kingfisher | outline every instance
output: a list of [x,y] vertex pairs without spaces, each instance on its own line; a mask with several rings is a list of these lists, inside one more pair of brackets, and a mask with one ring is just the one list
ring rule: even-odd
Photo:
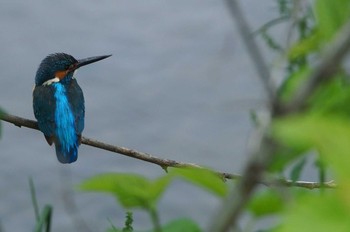
[[84,128],[84,121],[85,113],[84,98],[82,90],[78,84],[74,74],[77,69],[83,66],[102,60],[111,56],[111,55],[96,56],[78,60],[69,54],[61,53],[49,54],[45,59],[43,59],[36,73],[35,80],[35,85],[33,91],[33,108],[35,117],[38,122],[38,126],[40,130],[44,135],[49,145],[55,144],[56,155],[59,162],[64,163],[71,163],[76,161],[78,157],[78,148],[81,142],[81,135]]

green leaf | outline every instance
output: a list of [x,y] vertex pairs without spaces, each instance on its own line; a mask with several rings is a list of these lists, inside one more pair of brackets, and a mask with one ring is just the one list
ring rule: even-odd
[[108,219],[108,220],[110,224],[110,228],[106,230],[108,231],[106,232],[132,232],[134,231],[132,226],[133,222],[133,216],[132,212],[126,212],[126,216],[124,228],[122,229],[120,229],[115,226],[114,225],[110,219]]
[[228,188],[223,179],[219,177],[219,175],[210,170],[202,168],[175,168],[177,169],[173,169],[168,173],[174,176],[180,177],[197,185],[213,193],[218,196],[222,197],[226,195],[228,191]]
[[104,174],[101,174],[88,179],[82,182],[79,186],[80,189],[86,191],[96,191],[109,193],[114,195],[118,200],[122,206],[126,208],[137,207],[145,208],[149,209],[154,205],[164,191],[171,179],[167,176],[162,177],[153,181],[146,178],[140,175],[133,174],[113,173],[108,173]]
[[162,232],[200,232],[202,231],[196,222],[186,218],[182,219],[179,219],[172,221],[167,224],[162,228]]
[[307,160],[306,161],[306,157],[304,157],[298,161],[294,166],[291,171],[290,177],[291,175],[291,180],[294,182],[298,180],[305,165]]
[[350,100],[350,86],[347,80],[348,77],[343,74],[344,73],[339,73],[329,82],[325,84],[320,86],[316,91],[311,98],[309,102],[311,112],[326,115],[334,115],[336,114],[340,116],[344,116],[350,118],[350,107],[348,107]]
[[315,10],[316,16],[318,23],[318,27],[320,34],[324,40],[326,42],[332,39],[337,32],[344,24],[349,18],[350,12],[350,1],[346,0],[336,0],[332,1],[328,0],[317,0],[315,3]]
[[109,219],[108,220],[110,224],[110,228],[107,229],[106,232],[123,232],[123,230],[118,228],[117,227],[113,225],[112,221]]
[[275,157],[272,161],[268,169],[271,172],[283,173],[285,169],[285,167],[298,158],[305,155],[309,148],[308,146],[282,146],[278,147],[276,152]]
[[311,52],[318,51],[324,44],[329,42],[336,35],[339,30],[349,18],[350,12],[350,1],[346,0],[337,0],[333,1],[327,0],[317,0],[315,3],[315,10],[317,22],[316,26],[314,26],[314,31],[310,35],[298,42],[289,49],[288,56],[292,61],[296,59],[303,56],[310,55]]
[[274,123],[273,132],[276,139],[281,141],[281,142],[291,146],[308,146],[318,151],[321,156],[323,162],[327,163],[333,170],[335,175],[338,179],[339,185],[342,185],[342,190],[350,190],[350,184],[348,180],[350,173],[350,158],[349,154],[350,150],[350,121],[341,117],[328,117],[316,115],[309,115],[307,116],[296,116],[287,118],[282,120],[278,120]]
[[151,199],[155,200],[154,201],[158,200],[165,190],[169,184],[172,178],[168,175],[164,175],[164,176],[158,178],[151,182],[150,188],[149,191]]
[[272,50],[281,51],[282,51],[282,46],[275,41],[273,37],[272,37],[268,34],[267,30],[262,30],[261,32],[261,36],[263,40],[264,40],[268,47],[272,49]]
[[53,207],[50,205],[45,205],[39,217],[39,219],[36,223],[34,230],[34,232],[41,232],[45,227],[45,231],[50,231],[51,221],[52,217]]
[[279,194],[271,189],[266,189],[268,190],[258,192],[252,199],[249,203],[248,206],[248,210],[256,217],[266,216],[272,214],[274,214],[279,212],[283,209],[284,205],[283,199],[281,198],[280,194]]
[[132,223],[133,225],[133,216],[132,212],[127,212],[126,217],[125,225],[123,229],[123,232],[132,232],[133,230]]
[[308,76],[310,72],[310,68],[307,66],[306,66],[295,72],[288,77],[279,90],[279,96],[283,102],[288,102],[293,95],[294,97],[295,92],[305,80]]
[[344,203],[334,192],[321,195],[309,193],[298,198],[296,203],[294,202],[285,214],[280,227],[277,231],[282,232],[309,231],[325,232],[334,231],[349,231],[350,225],[350,218],[349,205]]
[[299,41],[290,48],[288,52],[288,58],[293,61],[300,57],[308,55],[313,52],[319,50],[322,41],[322,37],[319,35],[319,31],[318,30],[314,30],[309,36]]

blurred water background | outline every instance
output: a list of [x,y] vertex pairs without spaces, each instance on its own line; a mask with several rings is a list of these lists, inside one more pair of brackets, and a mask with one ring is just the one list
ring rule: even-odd
[[[111,1],[75,0],[52,1],[36,0],[32,1],[0,0],[0,79],[0,106],[9,113],[34,120],[32,108],[32,91],[36,69],[43,58],[50,53],[65,52],[79,58],[98,55],[113,54],[110,58],[83,68],[77,72],[76,78],[84,92],[86,104],[86,116],[84,136],[150,153],[160,157],[199,164],[223,171],[239,173],[246,159],[246,146],[252,127],[249,115],[250,110],[264,109],[265,98],[262,88],[224,1],[215,0]],[[131,172],[154,178],[165,173],[158,166],[83,145],[79,148],[79,160],[71,165],[62,165],[57,161],[53,147],[48,146],[42,134],[37,131],[25,128],[19,128],[7,123],[2,123],[3,130],[0,142],[0,223],[4,231],[32,231],[35,220],[28,184],[28,177],[34,178],[40,207],[49,202],[54,208],[52,231],[76,231],[88,226],[91,231],[104,231],[109,225],[108,218],[117,226],[122,225],[125,217],[124,211],[110,195],[77,192],[73,187],[86,178],[102,172]],[[220,205],[217,198],[184,182],[176,181],[166,192],[161,201],[160,210],[162,223],[178,217],[187,216],[197,221],[204,227]],[[278,14],[271,0],[244,0],[242,6],[254,30]],[[135,228],[141,229],[150,226],[148,214],[135,210]]]

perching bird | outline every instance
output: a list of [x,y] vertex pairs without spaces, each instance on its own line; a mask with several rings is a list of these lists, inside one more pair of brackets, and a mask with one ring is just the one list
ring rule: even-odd
[[74,71],[85,65],[104,59],[112,55],[99,56],[76,60],[73,56],[63,53],[55,53],[47,56],[41,63],[37,71],[35,79],[35,86],[33,90],[33,104],[34,114],[37,120],[40,131],[42,131],[49,145],[55,144],[56,153],[58,160],[62,163],[71,163],[76,161],[78,156],[78,148],[81,142],[81,135],[84,128],[84,118],[85,114],[84,99],[83,93],[74,76]]

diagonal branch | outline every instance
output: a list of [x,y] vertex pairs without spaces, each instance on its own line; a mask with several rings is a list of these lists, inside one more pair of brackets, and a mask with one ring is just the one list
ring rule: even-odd
[[232,1],[228,0],[227,3],[228,7],[236,21],[239,32],[242,38],[245,43],[249,55],[253,63],[253,67],[256,71],[260,78],[268,98],[268,103],[271,108],[274,106],[276,98],[276,90],[272,80],[270,77],[270,72],[267,66],[260,50],[254,40],[254,37],[249,29],[248,23],[243,16],[243,12],[239,9],[235,0]]
[[[158,165],[166,170],[169,167],[173,167],[178,168],[185,167],[204,168],[196,164],[191,163],[179,162],[174,160],[166,159],[162,159],[147,153],[141,152],[131,149],[119,146],[112,145],[95,140],[90,138],[82,137],[82,144],[94,147],[112,152],[127,156],[133,158],[141,160]],[[294,182],[290,180],[280,179],[272,181],[267,179],[260,181],[260,185],[261,184],[268,186],[277,186],[296,187],[300,187],[310,189],[320,188],[321,184],[317,182],[298,181]],[[31,120],[8,114],[0,114],[0,120],[2,120],[13,124],[19,127],[25,127],[33,129],[38,130],[38,126],[36,121]],[[215,171],[218,175],[225,179],[240,179],[242,176],[238,174],[233,174],[222,172]],[[336,188],[337,186],[334,182],[330,181],[322,184],[323,187],[328,188]]]
[[[183,167],[187,167],[202,168],[199,165],[191,163],[179,162],[174,160],[166,159],[162,159],[147,153],[141,152],[131,149],[119,146],[109,144],[93,139],[85,137],[82,137],[82,144],[83,144],[101,149],[116,153],[133,158],[145,161],[151,163],[156,164],[166,170],[169,167],[176,167],[178,168]],[[32,129],[39,130],[37,122],[35,121],[8,114],[0,114],[0,120],[2,120],[13,124],[19,127],[23,126]],[[222,172],[218,172],[223,178],[228,179],[237,179],[241,176],[237,174],[231,174]]]
[[[222,206],[214,218],[213,218],[208,231],[224,232],[229,230],[231,227],[235,228],[239,217],[246,204],[255,190],[257,185],[263,179],[263,174],[272,158],[276,150],[276,146],[272,138],[269,137],[267,133],[270,122],[270,118],[263,121],[261,127],[255,131],[253,143],[251,145],[249,155],[249,159],[244,169],[242,177],[235,187],[228,195],[224,201]],[[237,25],[239,33],[242,37],[254,66],[265,88],[268,98],[270,110],[273,111],[278,104],[276,94],[272,84],[269,71],[257,45],[254,40],[249,26],[237,1],[239,0],[226,0],[228,8]]]

